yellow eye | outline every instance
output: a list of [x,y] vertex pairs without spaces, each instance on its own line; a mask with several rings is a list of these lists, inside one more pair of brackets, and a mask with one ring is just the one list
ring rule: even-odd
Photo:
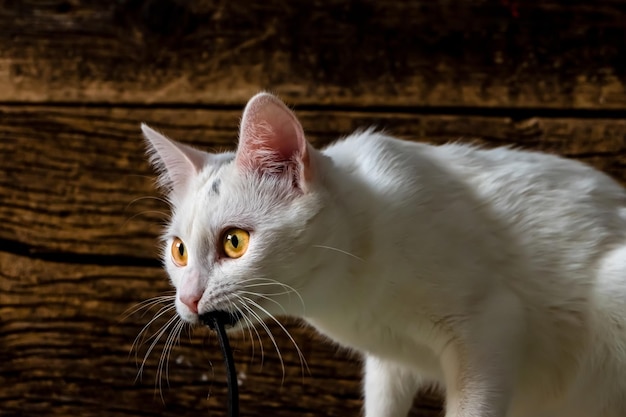
[[188,255],[187,250],[184,243],[180,238],[176,237],[173,241],[171,247],[171,253],[173,262],[179,267],[183,267],[187,265]]
[[248,247],[249,241],[249,232],[242,229],[236,228],[231,228],[226,231],[223,236],[223,245],[224,253],[230,258],[238,258],[244,255]]

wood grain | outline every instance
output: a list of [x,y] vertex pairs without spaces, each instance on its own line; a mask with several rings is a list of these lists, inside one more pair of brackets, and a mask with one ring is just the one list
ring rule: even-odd
[[[146,354],[167,314],[147,329],[139,347],[131,352],[134,339],[159,310],[155,308],[123,318],[126,309],[171,290],[158,261],[158,237],[169,211],[154,185],[154,175],[145,158],[138,125],[145,121],[172,137],[207,150],[234,149],[242,105],[261,88],[276,92],[296,109],[311,142],[320,147],[359,128],[375,125],[405,139],[442,143],[452,140],[477,142],[487,146],[510,145],[552,152],[590,163],[626,185],[626,0],[495,0],[386,2],[374,0],[283,1],[205,0],[0,0],[0,388],[0,417],[81,416],[226,416],[225,374],[215,339],[205,328],[185,333],[169,356],[162,356],[167,334],[158,339],[151,354]],[[243,416],[356,416],[361,412],[359,359],[331,345],[297,322],[286,324],[307,359],[310,373],[303,375],[296,351],[280,329],[270,323],[284,362],[284,380],[280,359],[268,336],[259,331],[264,353],[247,332],[232,339],[241,382],[241,403]],[[418,395],[411,416],[440,416],[441,398],[431,392]],[[160,358],[170,357],[167,377],[159,377]],[[138,367],[146,356],[143,377],[136,381]]]
[[[163,318],[147,331],[138,348],[131,350],[134,339],[158,309],[144,310],[126,317],[125,311],[140,302],[169,289],[162,271],[156,268],[82,265],[63,262],[36,260],[0,251],[0,341],[0,385],[1,415],[110,416],[146,416],[225,415],[226,387],[221,355],[214,338],[205,329],[197,329],[188,338],[185,331],[160,372],[159,364],[167,335],[161,337],[151,353],[147,355],[141,379],[136,380],[138,369],[158,329],[166,322]],[[279,357],[267,335],[260,333],[264,348],[262,355],[257,342],[253,351],[249,334],[232,338],[240,379],[242,415],[251,416],[327,415],[332,416],[358,415],[360,408],[360,366],[357,360],[317,337],[308,328],[294,322],[288,328],[308,361],[308,372],[303,371],[295,349],[285,336],[277,338],[285,368],[283,375]],[[431,393],[416,399],[420,406],[415,415],[436,415],[440,402]],[[271,333],[281,336],[281,329],[270,324]]]
[[[168,208],[154,188],[154,175],[146,160],[138,126],[143,121],[150,122],[171,136],[204,149],[231,149],[235,146],[239,111],[229,111],[106,108],[24,107],[0,107],[0,197],[2,201],[0,208],[0,239],[11,252],[42,257],[60,256],[67,261],[100,264],[110,263],[157,266],[157,237],[168,214]],[[298,113],[311,141],[320,147],[363,126],[376,125],[403,138],[441,143],[453,140],[473,141],[492,146],[509,144],[552,152],[586,161],[626,184],[626,120],[590,120],[542,118],[515,120],[504,117],[445,116],[384,113],[303,111]]]
[[[31,416],[53,413],[59,416],[179,416],[210,412],[217,416],[225,414],[225,377],[215,340],[202,330],[183,338],[170,357],[169,388],[163,387],[164,404],[154,389],[164,337],[147,357],[143,380],[135,382],[137,367],[129,354],[132,341],[157,310],[120,321],[125,309],[170,289],[157,261],[157,237],[168,210],[153,187],[153,173],[145,160],[138,125],[147,120],[171,136],[205,149],[233,149],[239,112],[226,110],[24,106],[0,106],[0,318],[0,374],[2,415]],[[360,127],[374,124],[407,139],[441,143],[451,140],[475,141],[490,146],[511,144],[558,153],[587,161],[626,183],[626,121],[608,119],[512,118],[376,112],[328,112],[319,110],[298,112],[311,141],[321,146]],[[286,365],[284,383],[280,362],[267,336],[262,335],[265,357],[261,369],[258,343],[253,357],[249,334],[235,339],[237,364],[245,376],[242,386],[242,415],[327,415],[331,416],[358,415],[361,406],[359,361],[313,335],[310,330],[294,324],[288,326],[308,361],[311,373],[303,378],[295,350],[277,326],[272,326]],[[419,395],[412,416],[437,416],[441,406],[436,395]],[[145,334],[154,336],[162,320]],[[138,352],[140,361],[148,347],[144,345]]]
[[455,107],[613,110],[624,111],[626,103],[626,0],[573,1],[569,0],[502,0],[381,2],[377,0],[332,0],[320,2],[270,0],[261,2],[233,0],[187,2],[180,0],[120,0],[115,2],[66,0],[1,0],[0,13],[0,102],[155,103],[218,105],[240,105],[261,88],[275,91],[292,103],[307,106],[399,106],[412,108]]

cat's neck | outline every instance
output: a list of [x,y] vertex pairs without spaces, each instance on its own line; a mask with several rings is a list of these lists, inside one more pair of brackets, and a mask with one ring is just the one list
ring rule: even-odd
[[[321,157],[317,162],[318,169],[325,174],[322,179],[325,192],[325,205],[316,220],[316,230],[311,251],[319,259],[308,280],[308,291],[311,295],[311,308],[307,308],[308,317],[321,319],[339,314],[346,318],[363,311],[362,304],[367,303],[371,293],[376,290],[376,283],[364,282],[365,277],[371,275],[364,272],[372,267],[372,255],[371,220],[378,208],[363,203],[369,193],[367,185],[356,175],[347,168],[326,157]],[[323,304],[318,303],[323,299]]]

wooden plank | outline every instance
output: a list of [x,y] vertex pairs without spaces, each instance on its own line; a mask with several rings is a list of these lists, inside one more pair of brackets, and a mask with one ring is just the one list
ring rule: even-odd
[[174,0],[122,0],[113,2],[60,0],[48,2],[29,0],[3,2],[0,14],[0,102],[194,103],[208,105],[242,104],[259,89],[271,89],[297,105],[389,106],[430,107],[434,106],[584,109],[626,109],[626,0],[573,1],[569,0],[501,0],[384,2],[376,0],[332,0],[321,2],[248,1],[244,0],[186,2]]
[[[141,121],[151,122],[171,136],[205,149],[232,149],[235,145],[239,111],[105,108],[85,108],[24,106],[0,108],[0,245],[13,253],[43,257],[61,257],[69,262],[157,265],[157,237],[169,210],[154,188],[154,175],[146,160],[138,126]],[[303,111],[298,113],[312,142],[321,146],[360,127],[376,125],[403,138],[441,143],[453,140],[477,141],[490,146],[509,144],[552,152],[583,160],[603,170],[626,184],[626,120],[589,119],[533,118],[518,121],[503,117],[449,116],[383,113]]]
[[[151,121],[172,136],[205,148],[234,148],[239,112],[179,109],[84,108],[39,106],[0,106],[0,250],[0,363],[1,402],[4,415],[74,415],[96,416],[143,415],[195,415],[199,412],[224,413],[224,376],[215,342],[200,331],[173,353],[169,377],[171,388],[164,390],[165,407],[154,393],[154,382],[162,341],[148,358],[144,381],[133,384],[137,366],[127,358],[131,342],[151,316],[134,316],[120,324],[119,318],[127,307],[167,290],[167,280],[156,264],[155,242],[162,216],[150,214],[134,217],[145,210],[167,210],[155,199],[129,204],[143,196],[155,196],[151,168],[146,164],[138,131],[139,121]],[[438,142],[480,136],[486,145],[512,144],[555,152],[588,161],[625,182],[624,159],[626,144],[626,120],[535,118],[523,120],[493,117],[398,114],[394,113],[302,111],[298,113],[312,141],[320,146],[359,127],[375,124],[408,139]],[[279,361],[266,335],[264,368],[259,370],[258,346],[253,361],[249,339],[236,339],[238,367],[247,375],[241,392],[245,415],[320,415],[357,415],[359,408],[359,367],[349,357],[297,326],[288,327],[307,357],[312,374],[301,382],[299,361],[285,336],[277,337],[286,365],[286,379],[282,389]],[[436,415],[438,403],[432,396],[421,396],[413,415]],[[206,401],[207,389],[213,394]]]
[[[162,373],[162,391],[156,384],[165,335],[147,358],[142,379],[136,381],[137,369],[134,354],[130,354],[133,340],[158,309],[153,309],[145,314],[134,314],[123,320],[124,310],[169,289],[161,269],[134,267],[81,265],[69,263],[35,260],[0,251],[0,385],[0,407],[2,416],[145,416],[226,415],[225,373],[216,340],[203,329],[195,330],[189,338],[184,331],[179,345],[173,349]],[[303,373],[296,351],[277,326],[269,324],[276,336],[285,366],[284,382],[279,358],[268,337],[260,332],[264,348],[263,362],[257,342],[253,357],[249,334],[232,338],[240,379],[242,416],[326,415],[331,416],[358,415],[360,408],[360,366],[356,360],[312,334],[310,330],[297,324],[287,326],[308,361],[309,373]],[[440,403],[434,395],[423,395],[417,399],[416,415],[435,416]],[[148,340],[136,351],[140,363],[152,340]],[[160,320],[146,333],[148,337],[153,336],[166,320]]]

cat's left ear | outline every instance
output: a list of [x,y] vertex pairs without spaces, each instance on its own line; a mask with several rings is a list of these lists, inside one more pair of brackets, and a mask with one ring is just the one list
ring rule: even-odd
[[304,135],[303,128],[293,112],[279,99],[270,93],[260,93],[253,97],[246,106],[241,120],[239,142],[236,157],[237,166],[241,169],[254,171],[266,175],[271,175],[288,179],[297,188],[305,192],[307,186],[307,181],[312,177],[311,156],[313,149],[308,143]]
[[186,145],[173,141],[146,125],[142,123],[141,128],[148,145],[148,152],[150,156],[150,162],[161,174],[159,181],[160,185],[165,186],[175,193],[184,191],[190,179],[196,176],[208,161],[210,155]]

